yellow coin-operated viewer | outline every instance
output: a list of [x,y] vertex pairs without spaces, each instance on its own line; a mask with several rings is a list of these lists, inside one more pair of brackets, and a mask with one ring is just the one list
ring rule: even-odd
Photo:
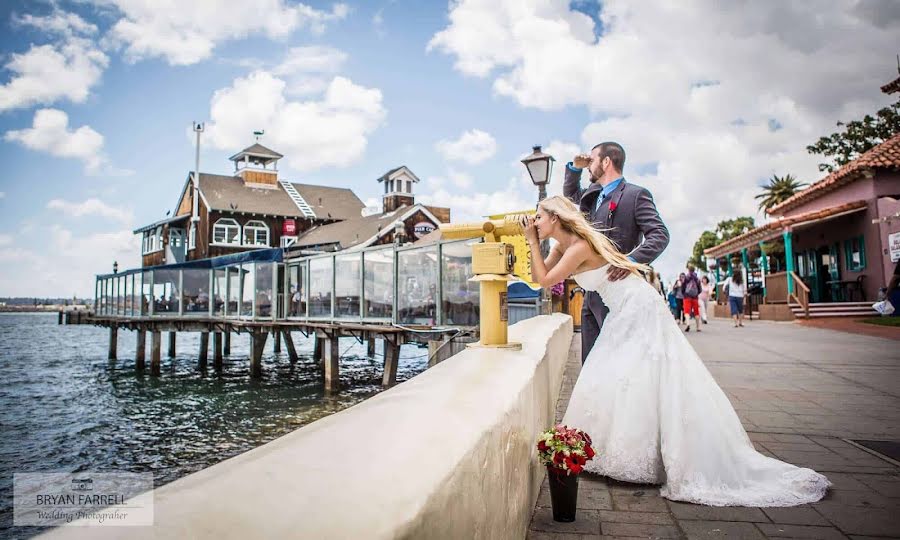
[[511,214],[499,219],[489,219],[479,223],[453,224],[440,224],[441,236],[447,239],[466,239],[483,237],[483,242],[472,245],[472,257],[473,277],[469,279],[480,283],[480,341],[469,346],[517,349],[521,349],[521,343],[508,343],[508,307],[507,290],[508,282],[518,280],[515,271],[517,257],[515,247],[512,243],[501,241],[501,237],[520,236],[524,234],[521,224],[521,214]]

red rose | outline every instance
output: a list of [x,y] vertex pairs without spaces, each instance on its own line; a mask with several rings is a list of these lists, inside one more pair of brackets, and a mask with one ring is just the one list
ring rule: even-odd
[[561,465],[566,459],[566,458],[562,452],[556,452],[553,457],[553,463],[557,465]]
[[617,208],[617,204],[615,201],[611,201],[609,207],[609,211],[612,212]]
[[549,448],[543,440],[539,440],[537,447],[540,452],[546,452]]
[[593,449],[590,445],[586,445],[584,449],[587,459],[591,459],[596,455],[594,450]]

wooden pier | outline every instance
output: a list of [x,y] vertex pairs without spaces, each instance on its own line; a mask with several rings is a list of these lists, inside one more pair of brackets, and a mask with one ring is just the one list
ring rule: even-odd
[[338,340],[342,337],[349,337],[366,344],[369,357],[375,356],[375,339],[382,338],[384,345],[384,363],[382,385],[387,387],[395,385],[401,345],[409,343],[429,345],[429,367],[457,352],[472,340],[477,329],[473,327],[438,328],[423,326],[404,326],[350,322],[272,321],[208,318],[181,318],[97,316],[83,310],[60,312],[59,323],[91,325],[107,328],[109,332],[109,360],[117,360],[118,336],[120,330],[134,332],[137,340],[135,351],[135,370],[146,370],[146,338],[150,334],[150,375],[161,375],[162,333],[168,333],[168,357],[175,358],[177,333],[196,332],[201,334],[198,355],[198,369],[208,370],[209,344],[212,335],[213,369],[222,370],[223,358],[230,355],[230,338],[232,334],[247,334],[251,337],[250,373],[255,379],[262,376],[262,359],[269,336],[274,336],[272,340],[274,353],[280,352],[283,342],[291,364],[299,360],[292,334],[298,332],[305,337],[315,337],[314,356],[324,371],[325,390],[333,392],[339,389],[340,364]]

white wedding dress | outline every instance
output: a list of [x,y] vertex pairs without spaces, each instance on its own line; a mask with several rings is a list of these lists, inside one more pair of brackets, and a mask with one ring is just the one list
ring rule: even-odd
[[626,482],[661,484],[660,494],[669,499],[716,506],[785,507],[821,500],[830,484],[826,477],[810,469],[797,467],[756,452],[731,404],[675,322],[667,306],[650,284],[635,275],[613,282],[608,280],[606,266],[572,276],[582,288],[598,292],[610,310],[596,343],[588,355],[572,394],[563,423],[587,432],[592,437],[597,456],[588,462],[585,470]]

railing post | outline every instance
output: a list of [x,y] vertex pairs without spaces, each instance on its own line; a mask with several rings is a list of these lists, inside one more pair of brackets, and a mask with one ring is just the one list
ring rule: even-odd
[[435,324],[439,325],[443,325],[443,311],[442,307],[443,287],[443,262],[442,258],[443,254],[443,242],[439,241],[437,245],[437,282],[435,304]]
[[150,282],[149,286],[150,296],[148,308],[149,316],[153,316],[155,312],[155,271],[151,270],[149,271],[150,277]]
[[790,230],[785,230],[783,233],[785,252],[785,256],[787,276],[786,275],[788,296],[787,298],[788,304],[790,301],[790,296],[794,291],[793,276],[794,268],[792,242],[792,234]]
[[762,278],[763,289],[762,289],[764,301],[767,295],[766,282],[766,277],[769,271],[768,265],[767,256],[765,251],[764,242],[759,242],[759,246],[761,254],[761,258]]
[[208,317],[211,318],[214,316],[215,298],[214,283],[215,285],[215,268],[211,268],[207,271],[209,272],[208,289]]
[[365,251],[361,251],[359,259],[360,263],[359,276],[359,315],[361,321],[364,317],[365,313]]
[[183,316],[184,310],[184,303],[183,280],[183,269],[179,269],[178,274],[178,286],[179,312],[178,310],[179,316]]
[[330,316],[331,320],[335,320],[336,296],[336,256],[330,256],[331,262],[331,274],[332,272],[331,293],[330,297],[331,299],[331,311]]

